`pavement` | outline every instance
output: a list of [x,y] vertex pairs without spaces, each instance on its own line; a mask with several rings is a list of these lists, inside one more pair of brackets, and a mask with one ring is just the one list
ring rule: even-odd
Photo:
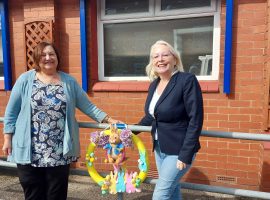
[[[90,176],[76,175],[70,175],[69,181],[68,196],[67,200],[116,200],[120,198],[116,195],[101,195],[101,191],[99,186],[91,180]],[[8,168],[0,168],[0,200],[23,200],[24,198],[22,189],[19,182],[15,168],[12,169]],[[238,197],[230,195],[221,194],[206,192],[191,190],[182,189],[183,200],[258,200],[254,198]],[[142,192],[138,193],[128,194],[124,193],[122,200],[151,200],[154,187],[154,185],[146,184],[142,184]]]

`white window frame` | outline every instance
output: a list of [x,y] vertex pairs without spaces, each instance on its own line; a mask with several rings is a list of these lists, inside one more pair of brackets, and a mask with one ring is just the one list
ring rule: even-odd
[[[142,15],[137,13],[133,14],[125,14],[108,16],[104,16],[105,0],[100,0],[97,5],[98,13],[97,19],[98,43],[98,76],[100,81],[130,81],[134,80],[139,81],[145,81],[150,79],[146,76],[142,77],[105,77],[104,72],[104,39],[103,25],[110,23],[117,23],[138,22],[177,19],[201,17],[213,16],[214,20],[213,25],[213,50],[212,71],[212,75],[202,76],[197,76],[197,80],[218,80],[219,76],[220,52],[220,20],[221,2],[218,0],[211,0],[211,7],[206,7],[201,13],[198,8],[192,9],[187,9],[179,14],[181,9],[177,10],[169,11],[160,11],[160,8],[154,12],[156,12],[155,16],[152,16],[153,9],[149,6],[150,10],[148,15],[143,14],[143,18]],[[154,5],[154,0],[148,0],[153,3],[149,5]],[[155,9],[157,9],[157,5],[155,5]],[[160,3],[160,0],[156,1]]]
[[149,0],[149,11],[147,12],[130,13],[128,14],[121,14],[105,15],[105,0],[98,0],[98,4],[100,2],[101,9],[99,9],[101,12],[101,20],[105,20],[120,19],[127,19],[131,18],[131,19],[135,18],[148,17],[153,17],[154,15],[154,0]]
[[215,0],[211,0],[211,4],[212,5],[198,8],[193,8],[179,9],[165,10],[161,10],[161,0],[156,0],[155,11],[155,15],[164,16],[173,15],[177,15],[194,14],[199,14],[204,13],[215,12],[217,8],[216,2]]

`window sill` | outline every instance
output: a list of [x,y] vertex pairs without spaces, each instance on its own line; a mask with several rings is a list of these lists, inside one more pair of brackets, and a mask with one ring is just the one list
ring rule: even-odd
[[[151,82],[143,81],[120,81],[116,82],[97,82],[93,84],[92,90],[95,92],[118,92],[144,92],[148,91],[148,90],[150,83]],[[200,81],[200,85],[202,90],[202,92],[206,93],[219,92],[219,82],[217,81]]]
[[96,82],[93,86],[93,91],[98,92],[111,91],[116,92],[114,91],[132,92],[141,92],[148,91],[148,89],[150,82],[144,81],[115,81],[111,82]]
[[4,80],[0,80],[0,90],[4,90]]
[[200,86],[203,93],[215,93],[219,92],[219,82],[217,81],[199,81]]

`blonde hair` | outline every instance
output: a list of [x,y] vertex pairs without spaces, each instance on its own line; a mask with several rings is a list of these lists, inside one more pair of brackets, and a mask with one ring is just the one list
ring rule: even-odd
[[161,40],[157,40],[151,47],[150,52],[150,56],[148,65],[146,67],[146,71],[147,75],[151,81],[152,81],[158,77],[158,75],[153,69],[153,51],[155,47],[159,45],[163,45],[168,47],[170,52],[174,57],[176,61],[176,63],[174,67],[176,69],[173,71],[184,71],[181,59],[179,54],[168,42]]

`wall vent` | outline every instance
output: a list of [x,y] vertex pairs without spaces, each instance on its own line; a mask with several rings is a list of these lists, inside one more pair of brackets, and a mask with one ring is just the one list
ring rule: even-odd
[[216,179],[217,182],[230,183],[231,184],[236,183],[236,178],[235,177],[223,176],[217,176]]

